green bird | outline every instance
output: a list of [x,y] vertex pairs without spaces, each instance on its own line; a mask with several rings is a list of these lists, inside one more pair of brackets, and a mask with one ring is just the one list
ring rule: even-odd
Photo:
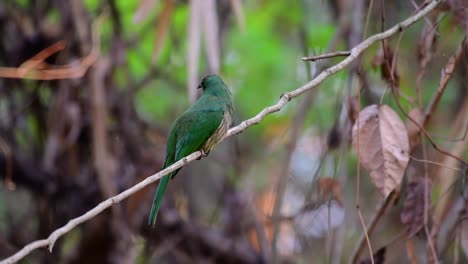
[[[232,123],[234,109],[230,90],[220,77],[216,75],[209,75],[204,78],[198,88],[203,89],[203,95],[179,117],[175,121],[171,127],[167,140],[166,147],[166,157],[163,169],[170,166],[184,157],[198,150],[200,150],[204,156],[208,155],[209,151],[218,143],[226,133]],[[148,224],[154,227],[159,209],[169,182],[180,170],[180,168],[162,178],[157,188],[153,201],[151,210],[149,215]]]

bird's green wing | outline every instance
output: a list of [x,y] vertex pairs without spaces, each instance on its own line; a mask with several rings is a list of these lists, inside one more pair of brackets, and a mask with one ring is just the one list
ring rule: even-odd
[[[213,111],[206,110],[202,111],[190,111],[186,112],[180,117],[176,121],[172,128],[167,141],[166,160],[164,166],[166,168],[184,157],[200,149],[203,145],[215,132],[221,124],[223,116],[223,111]],[[167,187],[170,180],[178,171],[177,169],[176,171],[162,178],[157,188],[154,198],[148,221],[148,224],[154,227],[156,220],[157,214],[161,205]]]
[[205,110],[203,111],[186,112],[179,118],[181,122],[178,128],[175,156],[174,162],[175,162],[201,148],[206,141],[212,136],[221,124],[223,116],[223,111],[213,110]]

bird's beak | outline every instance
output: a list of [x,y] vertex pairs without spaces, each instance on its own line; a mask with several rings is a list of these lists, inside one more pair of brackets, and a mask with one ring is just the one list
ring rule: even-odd
[[198,89],[203,88],[202,84],[198,84],[200,85],[196,88]]

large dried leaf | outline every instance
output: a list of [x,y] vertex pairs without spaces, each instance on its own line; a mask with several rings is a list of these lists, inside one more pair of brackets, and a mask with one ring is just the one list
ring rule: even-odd
[[362,164],[370,173],[373,183],[383,196],[387,197],[393,189],[395,189],[400,183],[409,160],[409,146],[407,130],[404,124],[396,113],[389,107],[384,105],[380,106],[372,105],[363,109],[359,114],[357,122],[354,124],[352,133],[353,145],[359,157]]
[[[424,217],[425,211],[430,203],[430,198],[429,194],[431,190],[430,185],[427,179],[423,177],[419,177],[414,181],[409,183],[407,189],[406,196],[400,218],[403,224],[407,226],[407,231],[409,236],[413,236],[423,227],[424,223]],[[427,196],[425,199],[425,193],[426,183],[427,185]]]

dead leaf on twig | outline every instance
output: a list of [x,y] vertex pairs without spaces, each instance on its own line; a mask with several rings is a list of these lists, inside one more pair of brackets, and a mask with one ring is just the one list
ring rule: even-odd
[[381,71],[381,75],[382,79],[386,81],[392,87],[399,87],[399,83],[400,77],[399,78],[398,68],[396,64],[396,60],[394,59],[395,53],[391,47],[387,43],[385,40],[383,45],[381,45],[377,53],[372,62],[372,66],[375,68],[379,67]]
[[363,109],[359,114],[357,122],[354,124],[352,134],[354,148],[358,154],[361,164],[369,171],[373,183],[383,196],[386,197],[400,184],[407,165],[409,160],[409,146],[407,130],[404,124],[396,113],[389,107],[384,105],[380,106],[372,105]]
[[351,125],[354,125],[355,122],[359,113],[359,108],[360,108],[358,99],[354,96],[351,96],[350,98],[349,96],[347,101],[349,110],[348,111],[348,117],[351,123]]
[[[422,177],[418,177],[415,181],[409,183],[407,189],[406,196],[400,218],[403,224],[407,226],[407,232],[410,237],[414,235],[423,227],[424,223],[424,217],[425,211],[430,203],[430,198],[429,194],[431,189],[427,178]],[[425,188],[427,182],[428,188],[427,192],[428,196],[425,200]]]

